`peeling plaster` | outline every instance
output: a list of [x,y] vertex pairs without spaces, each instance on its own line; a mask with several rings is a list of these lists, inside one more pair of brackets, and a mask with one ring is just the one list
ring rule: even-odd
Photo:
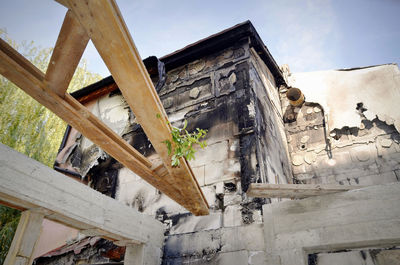
[[395,128],[400,132],[400,112],[398,108],[398,102],[400,102],[400,71],[397,64],[390,64],[358,69],[322,71],[305,73],[294,73],[289,78],[289,85],[300,89],[305,96],[307,102],[311,102],[318,103],[323,106],[325,113],[328,114],[328,124],[330,130],[346,127],[359,127],[361,123],[362,117],[356,109],[358,103],[363,103],[364,108],[368,109],[362,114],[368,119],[372,120],[376,117],[390,125],[394,124]]
[[122,96],[114,96],[112,97],[102,97],[98,102],[99,111],[101,114],[100,116],[101,120],[115,132],[120,135],[121,135],[125,128],[128,122],[129,118],[129,108]]

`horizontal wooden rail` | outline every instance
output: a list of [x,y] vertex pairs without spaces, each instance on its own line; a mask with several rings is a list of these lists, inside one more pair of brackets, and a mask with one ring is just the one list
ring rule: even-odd
[[248,197],[273,198],[295,198],[299,199],[314,196],[329,194],[357,189],[365,187],[366,186],[350,186],[330,184],[277,184],[255,183],[251,183],[247,193]]

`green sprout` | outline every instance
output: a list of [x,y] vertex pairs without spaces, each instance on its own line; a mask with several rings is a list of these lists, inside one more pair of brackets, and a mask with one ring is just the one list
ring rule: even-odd
[[190,133],[186,130],[187,126],[187,120],[184,121],[184,125],[183,129],[172,126],[172,130],[171,134],[172,138],[172,142],[168,140],[163,141],[167,147],[169,156],[171,156],[171,165],[174,167],[180,167],[180,158],[183,157],[189,161],[195,159],[195,155],[196,151],[192,146],[197,145],[204,149],[207,145],[206,141],[199,141],[205,137],[207,133],[207,130],[196,128],[196,130]]

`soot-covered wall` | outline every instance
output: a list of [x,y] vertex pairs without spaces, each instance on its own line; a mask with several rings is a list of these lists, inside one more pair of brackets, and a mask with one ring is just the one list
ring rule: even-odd
[[[163,264],[180,264],[184,262],[193,262],[193,264],[240,264],[236,261],[249,261],[253,264],[262,264],[264,245],[262,230],[262,205],[269,202],[265,199],[248,198],[245,193],[250,183],[259,182],[286,183],[292,179],[279,97],[274,77],[264,62],[251,46],[250,38],[244,37],[227,48],[221,49],[168,71],[166,82],[158,93],[171,122],[175,126],[183,126],[184,119],[188,121],[188,131],[200,128],[208,130],[207,140],[208,146],[196,153],[196,158],[190,164],[210,206],[210,216],[196,217],[148,184],[129,170],[96,148],[84,137],[78,134],[75,138],[76,144],[69,143],[73,148],[62,159],[66,167],[82,174],[85,178],[89,177],[89,184],[94,188],[142,212],[153,216],[165,224],[167,228],[163,259]],[[151,160],[158,159],[157,155],[119,93],[113,92],[91,103],[93,112],[138,150]],[[120,120],[117,125],[112,121]]]

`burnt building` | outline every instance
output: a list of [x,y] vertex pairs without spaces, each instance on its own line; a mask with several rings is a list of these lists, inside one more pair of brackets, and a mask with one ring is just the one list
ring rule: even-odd
[[[166,227],[164,248],[147,264],[345,264],[350,261],[360,262],[356,264],[396,264],[388,262],[399,257],[400,234],[399,209],[394,203],[398,199],[400,168],[400,116],[395,99],[400,99],[400,74],[397,65],[393,64],[361,68],[298,74],[292,74],[287,66],[279,67],[258,35],[251,22],[247,21],[185,47],[159,59],[152,57],[144,61],[172,125],[180,128],[187,120],[189,132],[198,128],[207,129],[207,148],[196,151],[196,160],[188,161],[211,209],[208,216],[195,216],[147,183],[72,128],[68,127],[55,165],[56,169],[129,206],[162,222]],[[73,93],[74,97],[85,105],[100,119],[150,160],[157,160],[158,156],[125,101],[111,76],[97,83]],[[103,239],[86,238],[81,234],[80,239],[37,259],[35,264],[93,264],[122,262],[124,250]],[[251,183],[294,184],[386,185],[369,187],[371,195],[356,191],[340,195],[335,194],[301,200],[249,197],[247,192]],[[387,202],[383,208],[377,201],[384,193]],[[298,87],[297,96],[287,93]],[[373,228],[377,230],[370,234],[362,232]]]

